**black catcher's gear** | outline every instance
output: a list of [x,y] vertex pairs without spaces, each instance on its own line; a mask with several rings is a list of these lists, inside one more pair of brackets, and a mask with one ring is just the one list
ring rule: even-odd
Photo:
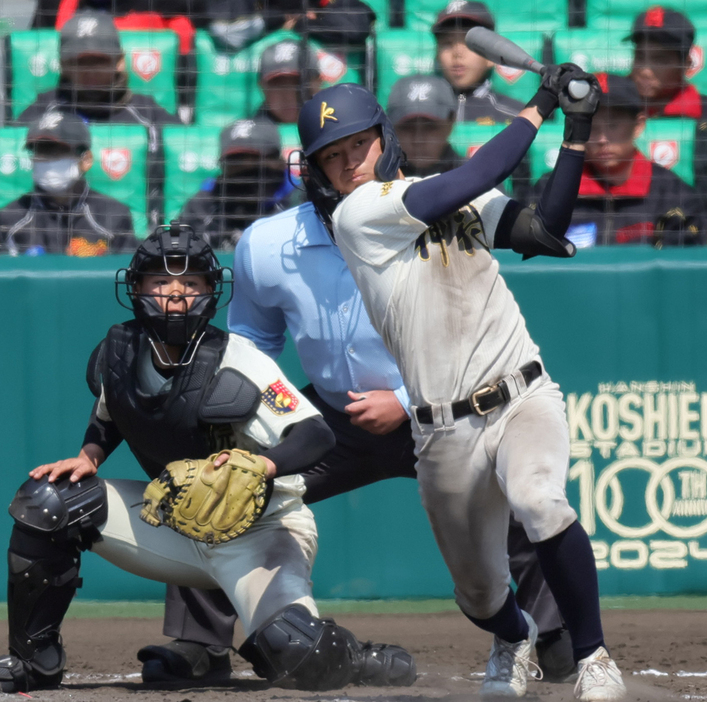
[[381,644],[360,644],[350,631],[337,625],[332,619],[316,619],[303,605],[290,605],[264,624],[246,640],[239,650],[240,654],[253,665],[255,673],[282,687],[320,691],[338,688],[351,684],[383,686],[392,685],[410,685],[416,680],[416,668],[412,656],[400,647]]
[[10,655],[0,658],[0,691],[15,692],[58,686],[62,680],[65,658],[59,631],[64,616],[81,581],[79,577],[80,551],[89,548],[100,537],[98,529],[107,519],[107,505],[104,484],[98,477],[92,476],[73,483],[66,476],[51,484],[45,476],[39,480],[30,479],[21,486],[10,506],[10,513],[15,520],[8,555],[8,615]]
[[92,354],[86,374],[94,395],[99,395],[102,384],[108,411],[121,436],[128,444],[145,472],[153,479],[159,476],[165,464],[189,456],[206,456],[223,448],[234,448],[231,427],[233,422],[246,422],[255,414],[262,395],[256,385],[245,376],[231,367],[217,371],[228,341],[226,333],[210,325],[204,329],[203,338],[190,365],[176,368],[170,385],[165,391],[149,397],[141,393],[138,387],[138,365],[141,331],[139,322],[133,320],[111,327],[106,338]]
[[257,675],[266,678],[269,682],[285,687],[308,690],[325,690],[341,688],[353,681],[352,657],[345,631],[330,620],[323,620],[313,617],[303,605],[293,605],[281,611],[248,637],[239,650],[239,654],[251,663]]
[[104,483],[94,475],[74,483],[64,479],[50,484],[46,475],[38,480],[30,479],[20,486],[9,508],[9,512],[16,522],[26,529],[45,533],[56,532],[65,532],[67,537],[84,544],[88,534],[88,541],[84,548],[89,548],[96,538],[95,528],[101,526],[107,520],[107,507]]
[[[161,359],[167,365],[188,365],[192,360],[209,320],[213,318],[217,310],[230,303],[230,292],[225,301],[220,302],[225,286],[232,288],[232,269],[221,267],[210,246],[203,238],[197,236],[189,226],[173,221],[168,225],[160,226],[139,246],[128,268],[119,270],[116,275],[116,297],[121,305],[132,310],[148,336]],[[196,297],[186,313],[164,312],[157,299],[158,295],[144,293],[139,290],[140,282],[145,275],[163,274],[171,277],[188,274],[199,273],[205,276],[212,291]],[[179,363],[173,364],[163,348],[168,345],[184,348]],[[119,293],[124,285],[131,305],[125,303]]]
[[394,180],[404,161],[404,154],[391,122],[373,94],[361,86],[351,83],[342,83],[320,91],[303,105],[298,121],[298,130],[303,149],[302,161],[305,169],[306,191],[326,225],[331,222],[331,212],[341,196],[334,189],[312,156],[319,150],[335,141],[376,126],[380,128],[383,152],[375,165],[374,171],[377,181],[386,182]]

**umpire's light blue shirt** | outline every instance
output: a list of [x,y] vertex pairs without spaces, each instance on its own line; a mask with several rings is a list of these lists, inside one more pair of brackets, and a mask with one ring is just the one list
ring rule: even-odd
[[305,373],[322,399],[340,411],[351,402],[346,391],[393,390],[404,408],[408,410],[409,398],[394,360],[370,322],[358,290],[338,248],[317,216],[310,202],[257,221],[245,231],[235,250],[234,269],[234,296],[229,308],[228,325],[230,330],[253,341],[259,349],[274,359],[283,351],[286,328],[293,339]]

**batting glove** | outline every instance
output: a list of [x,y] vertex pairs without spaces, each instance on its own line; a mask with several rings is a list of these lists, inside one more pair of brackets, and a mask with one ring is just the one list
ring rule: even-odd
[[552,113],[559,103],[559,96],[561,89],[560,78],[566,70],[560,65],[548,65],[542,78],[541,84],[538,90],[525,107],[536,107],[543,119],[547,119]]
[[[567,71],[561,76],[560,81],[562,87],[559,97],[559,104],[565,116],[564,141],[574,144],[582,144],[587,142],[590,137],[592,118],[598,108],[602,91],[598,81],[595,76],[576,67],[576,70]],[[589,84],[589,92],[583,98],[575,99],[568,93],[568,86],[572,80],[585,81]]]

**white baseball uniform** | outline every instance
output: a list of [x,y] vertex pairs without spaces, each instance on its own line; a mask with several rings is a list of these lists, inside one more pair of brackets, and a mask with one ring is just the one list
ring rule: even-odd
[[[413,429],[421,494],[439,546],[455,582],[458,604],[465,613],[481,619],[495,615],[508,595],[507,531],[510,507],[525,528],[531,541],[543,541],[565,530],[577,517],[564,495],[569,456],[569,439],[562,394],[545,373],[527,388],[518,368],[539,357],[518,306],[499,273],[498,263],[490,253],[498,221],[509,199],[497,190],[490,191],[452,215],[430,226],[410,216],[403,201],[403,194],[416,178],[389,182],[368,182],[342,200],[333,215],[334,235],[360,291],[372,322],[396,360],[413,405]],[[485,416],[469,415],[454,421],[450,405],[484,386],[494,384],[506,377],[513,397],[509,403]],[[434,424],[419,423],[415,409],[430,405]]]
[[[102,539],[93,546],[93,551],[123,569],[143,577],[173,584],[206,589],[220,588],[227,594],[239,616],[246,636],[254,631],[271,616],[290,604],[303,604],[315,616],[319,616],[311,591],[311,570],[317,550],[317,531],[312,513],[303,503],[301,497],[305,489],[301,475],[275,478],[273,493],[265,513],[246,533],[231,541],[213,546],[192,540],[166,527],[155,528],[140,520],[139,515],[146,481],[108,480],[108,520],[100,530]],[[230,446],[259,453],[279,443],[286,427],[320,413],[289,382],[275,362],[261,352],[247,339],[231,333],[220,367],[236,368],[256,384],[262,393],[262,399],[255,415],[246,423],[234,426]],[[150,344],[143,334],[138,363],[138,380],[141,392],[155,394],[171,382],[157,372],[152,362]],[[97,411],[99,418],[108,422],[110,418],[102,395]]]

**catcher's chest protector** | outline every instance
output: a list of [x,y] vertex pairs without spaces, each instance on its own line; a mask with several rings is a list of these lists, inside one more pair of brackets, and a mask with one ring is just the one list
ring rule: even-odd
[[[228,341],[228,334],[208,325],[205,335],[191,364],[177,368],[168,391],[153,396],[142,393],[137,385],[137,367],[141,330],[137,322],[132,321],[112,327],[103,343],[103,352],[98,357],[107,407],[113,421],[145,471],[152,479],[157,478],[167,463],[187,457],[204,458],[216,449],[215,426],[248,420],[255,412],[261,397],[257,387],[243,375],[230,369],[216,373]],[[218,412],[209,412],[213,399],[231,395],[233,402],[220,405]],[[234,385],[234,375],[241,382]]]

